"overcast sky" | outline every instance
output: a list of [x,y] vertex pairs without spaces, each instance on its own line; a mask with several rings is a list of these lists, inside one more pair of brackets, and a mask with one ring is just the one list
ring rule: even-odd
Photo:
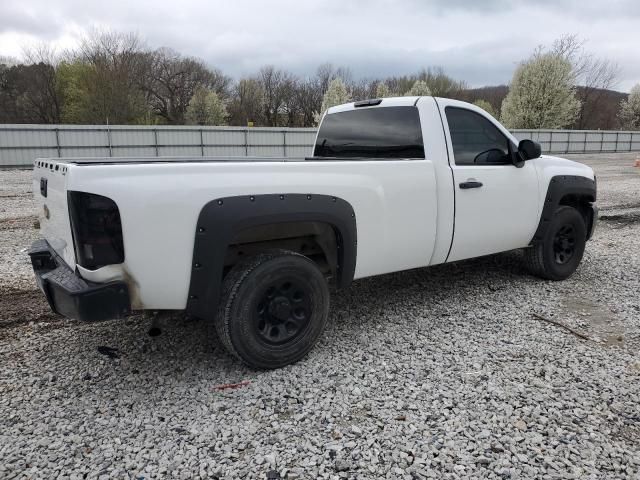
[[330,62],[337,66],[348,66],[356,77],[381,77],[393,74],[408,74],[429,66],[442,66],[449,74],[474,86],[508,83],[517,63],[528,56],[537,45],[546,44],[565,34],[576,34],[586,41],[585,47],[595,55],[615,60],[622,68],[617,90],[627,91],[640,80],[640,0],[433,0],[261,0],[182,0],[178,1],[156,0],[0,0],[0,55],[20,56],[24,45],[47,42],[60,49],[73,47],[79,37],[92,27],[138,32],[150,47],[168,46],[184,54],[196,56],[234,77],[255,72],[263,64],[273,64],[302,75],[313,73],[320,63]]

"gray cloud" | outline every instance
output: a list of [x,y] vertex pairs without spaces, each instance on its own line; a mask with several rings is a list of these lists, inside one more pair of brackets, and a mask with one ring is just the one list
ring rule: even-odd
[[76,0],[57,0],[53,8],[48,0],[0,3],[0,55],[19,55],[21,43],[43,41],[69,48],[90,26],[138,32],[151,47],[169,46],[185,54],[196,56],[234,76],[255,72],[263,64],[273,64],[303,75],[312,73],[320,63],[327,62],[350,67],[355,76],[377,77],[414,72],[427,66],[442,66],[447,72],[475,86],[508,82],[517,63],[528,56],[537,45],[548,44],[562,35],[574,33],[587,40],[586,47],[595,54],[618,62],[622,70],[619,89],[627,90],[640,80],[640,32],[637,27],[640,16],[640,3],[636,0],[570,0],[513,1],[505,0],[435,0],[428,2],[417,0],[314,0],[298,1],[290,0],[215,2],[192,0],[173,2],[158,0],[91,2]]

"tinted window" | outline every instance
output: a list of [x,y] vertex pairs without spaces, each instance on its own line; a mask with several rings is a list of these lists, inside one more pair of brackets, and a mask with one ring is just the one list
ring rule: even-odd
[[383,107],[359,109],[326,115],[321,125],[314,151],[314,157],[328,157],[351,158],[357,157],[380,158],[424,158],[423,142],[418,111],[416,107]]
[[[450,132],[454,154],[454,160],[457,165],[498,164],[504,164],[509,163],[509,140],[493,123],[478,113],[461,108],[446,107],[445,111]],[[497,152],[493,152],[489,155],[479,155],[494,149],[501,150],[502,156]]]

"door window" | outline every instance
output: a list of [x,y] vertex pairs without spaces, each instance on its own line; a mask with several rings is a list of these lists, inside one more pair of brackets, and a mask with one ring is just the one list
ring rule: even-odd
[[455,165],[485,165],[510,164],[510,143],[508,138],[490,121],[483,116],[473,111],[462,108],[446,107],[445,112],[449,127],[454,155]]

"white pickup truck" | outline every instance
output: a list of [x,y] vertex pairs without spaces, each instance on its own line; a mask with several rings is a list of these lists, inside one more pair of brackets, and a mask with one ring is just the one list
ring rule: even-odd
[[329,307],[329,284],[345,289],[355,279],[471,258],[516,249],[525,249],[525,257],[534,275],[558,281],[571,275],[578,266],[597,219],[595,176],[589,167],[564,159],[540,155],[540,146],[528,139],[520,142],[484,110],[463,102],[427,96],[367,100],[333,107],[324,115],[311,158],[101,158],[37,159],[34,168],[34,191],[40,208],[42,238],[29,250],[38,283],[55,313],[83,320],[118,318],[136,311],[184,310],[189,314],[213,322],[221,339],[230,352],[254,368],[276,368],[297,361],[310,350],[325,328]]

